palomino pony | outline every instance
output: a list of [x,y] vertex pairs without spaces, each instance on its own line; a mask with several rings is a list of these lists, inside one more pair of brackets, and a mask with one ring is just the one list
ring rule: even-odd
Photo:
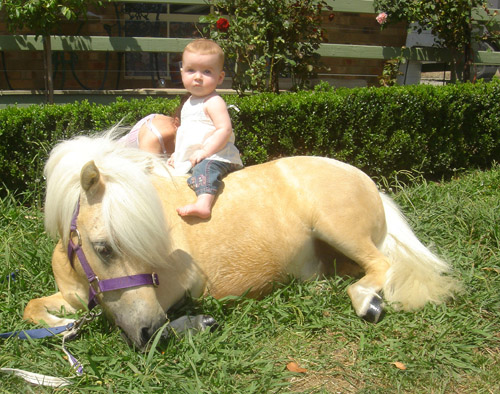
[[195,197],[183,177],[171,177],[164,159],[140,150],[124,147],[109,133],[93,137],[81,136],[58,144],[51,153],[45,168],[47,191],[45,207],[45,225],[49,233],[60,238],[53,253],[52,266],[59,291],[53,295],[31,300],[25,310],[24,317],[35,322],[45,321],[49,325],[67,324],[68,319],[58,317],[53,311],[73,312],[84,307],[82,300],[89,299],[89,306],[98,302],[110,320],[120,327],[128,339],[142,349],[155,332],[167,322],[166,313],[188,293],[193,296],[211,295],[217,298],[232,295],[262,296],[271,291],[275,282],[284,282],[291,276],[305,280],[332,273],[343,263],[352,261],[365,275],[348,287],[348,292],[356,315],[378,322],[384,306],[381,295],[397,308],[408,310],[419,308],[427,302],[441,302],[452,295],[458,283],[448,275],[450,266],[428,250],[415,236],[391,199],[380,192],[368,176],[354,167],[332,159],[313,157],[290,157],[246,168],[228,175],[214,205],[211,219],[180,218],[175,210]]

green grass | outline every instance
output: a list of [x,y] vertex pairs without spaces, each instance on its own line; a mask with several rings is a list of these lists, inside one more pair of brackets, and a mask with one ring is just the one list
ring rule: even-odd
[[[80,338],[68,344],[70,350],[85,366],[85,375],[74,379],[75,385],[57,390],[30,386],[17,378],[5,375],[1,377],[0,393],[299,393],[500,393],[500,167],[496,164],[491,170],[470,172],[443,183],[428,182],[416,176],[407,186],[392,180],[389,185],[419,237],[452,263],[466,290],[454,300],[441,306],[430,305],[411,313],[388,311],[384,320],[375,326],[355,317],[346,292],[350,280],[337,278],[305,283],[292,282],[261,301],[243,299],[239,301],[206,299],[191,303],[182,312],[212,314],[221,324],[220,330],[168,341],[146,353],[140,353],[126,345],[119,334],[102,319],[96,320],[84,329]],[[23,308],[29,299],[54,293],[55,285],[50,266],[50,257],[54,242],[43,233],[42,212],[8,197],[0,202],[0,332],[31,327],[22,321]],[[0,367],[15,367],[63,377],[72,375],[69,365],[62,357],[59,337],[34,341],[9,340],[0,342]],[[292,373],[285,368],[292,359],[305,369],[307,373]],[[17,272],[15,281],[6,279],[11,272]],[[406,370],[396,368],[395,362],[404,363]]]

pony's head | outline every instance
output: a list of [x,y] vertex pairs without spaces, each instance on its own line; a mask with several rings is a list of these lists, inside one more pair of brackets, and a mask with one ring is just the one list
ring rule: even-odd
[[[161,159],[146,152],[125,147],[109,133],[94,137],[78,137],[58,144],[51,153],[45,168],[45,175],[47,179],[47,190],[45,206],[45,223],[47,231],[54,236],[60,236],[63,244],[67,246],[70,236],[70,226],[75,208],[79,204],[79,213],[76,221],[82,249],[91,268],[101,280],[134,275],[141,273],[157,271],[163,266],[170,251],[168,233],[165,223],[161,202],[152,183],[152,175],[165,170]],[[120,327],[131,342],[142,348],[158,328],[165,323],[166,317],[153,286],[147,285],[99,293],[98,300],[109,318]],[[75,261],[72,265],[83,282],[87,281],[87,276],[79,263]]]

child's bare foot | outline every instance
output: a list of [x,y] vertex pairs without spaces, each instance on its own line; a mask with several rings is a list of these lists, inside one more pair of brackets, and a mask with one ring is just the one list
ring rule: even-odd
[[190,204],[179,208],[177,208],[177,213],[181,216],[195,216],[204,219],[208,219],[211,215],[211,210],[201,209],[194,204]]
[[204,219],[210,218],[211,214],[211,210],[213,201],[215,197],[214,195],[206,194],[199,195],[197,200],[194,204],[190,204],[176,209],[180,216],[195,216]]

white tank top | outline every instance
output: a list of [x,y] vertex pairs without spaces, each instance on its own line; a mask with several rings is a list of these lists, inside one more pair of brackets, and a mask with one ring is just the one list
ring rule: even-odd
[[[213,134],[216,129],[212,121],[206,114],[204,110],[204,104],[205,98],[194,98],[192,95],[184,104],[181,111],[181,124],[177,131],[174,157],[175,175],[182,175],[188,173],[191,168],[191,163],[188,158],[197,150],[202,148],[205,141]],[[242,163],[238,149],[234,146],[235,136],[232,132],[230,138],[224,149],[209,157],[210,160],[215,160],[242,165]]]

